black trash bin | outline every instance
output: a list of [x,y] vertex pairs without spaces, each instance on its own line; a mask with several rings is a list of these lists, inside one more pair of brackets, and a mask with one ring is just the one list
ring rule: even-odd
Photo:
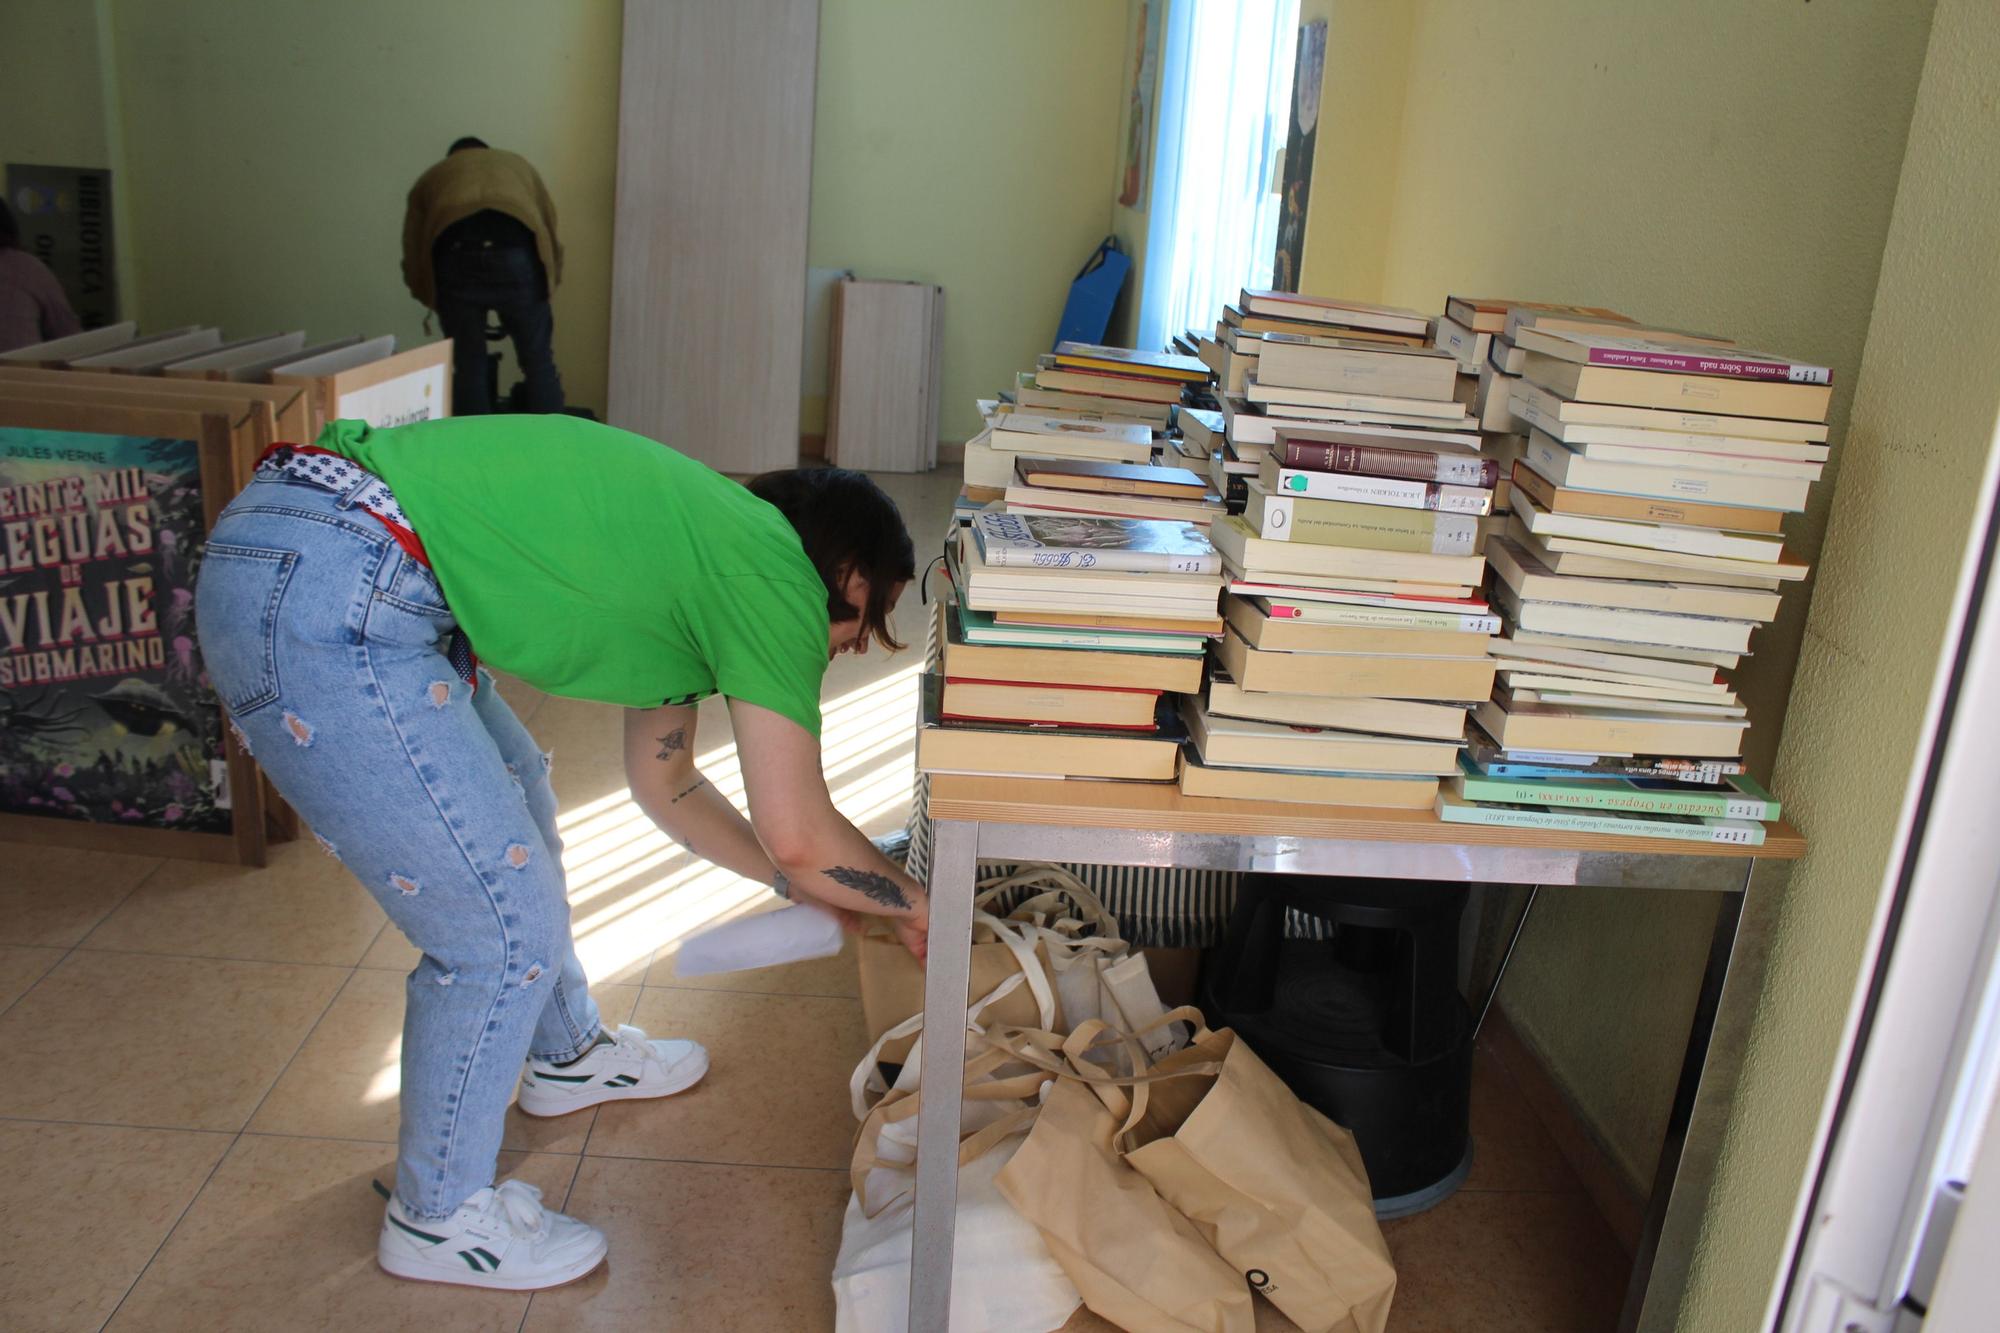
[[1367,1168],[1380,1216],[1398,1216],[1432,1206],[1457,1190],[1470,1166],[1469,1108],[1473,1022],[1457,986],[1459,922],[1468,896],[1464,885],[1285,875],[1246,875],[1225,941],[1207,959],[1201,1005],[1213,1024],[1231,1026],[1300,1098],[1353,1132]]

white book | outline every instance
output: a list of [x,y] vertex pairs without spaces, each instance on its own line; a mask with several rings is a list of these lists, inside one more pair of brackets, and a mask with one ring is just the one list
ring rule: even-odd
[[1542,537],[1568,537],[1632,547],[1769,563],[1780,561],[1784,550],[1784,537],[1726,533],[1715,529],[1683,527],[1553,512],[1540,508],[1525,497],[1515,508],[1530,532]]
[[1748,436],[1761,439],[1797,442],[1820,442],[1828,439],[1829,428],[1825,423],[1698,413],[1672,409],[1639,408],[1566,399],[1541,386],[1522,380],[1515,385],[1509,401],[1516,415],[1545,430],[1551,422],[1631,427],[1720,436]]
[[1527,630],[1624,642],[1734,653],[1747,651],[1754,622],[1582,606],[1564,603],[1524,601],[1503,585],[1495,590],[1495,602],[1510,623]]
[[1525,455],[1530,467],[1557,485],[1609,493],[1685,500],[1796,512],[1805,509],[1810,483],[1802,480],[1740,476],[1682,468],[1652,467],[1607,463],[1587,458],[1539,429],[1530,435]]
[[1254,403],[1270,403],[1400,414],[1406,416],[1447,420],[1463,419],[1467,415],[1463,404],[1451,399],[1438,400],[1265,385],[1252,376],[1246,384],[1245,398]]
[[1526,643],[1518,630],[1511,635],[1488,641],[1488,653],[1502,663],[1502,669],[1528,669],[1536,667],[1578,670],[1601,670],[1622,676],[1669,681],[1682,684],[1714,684],[1718,670],[1713,664],[1637,656],[1628,646],[1594,640],[1570,640],[1574,642],[1603,643],[1603,650]]
[[1824,463],[1708,450],[1682,450],[1639,445],[1580,442],[1564,442],[1573,450],[1587,459],[1652,467],[1685,468],[1749,476],[1786,478],[1813,481],[1821,479]]
[[1809,463],[1824,463],[1830,455],[1830,446],[1822,443],[1767,440],[1741,435],[1716,435],[1632,427],[1543,421],[1531,423],[1565,443],[1586,450],[1591,446],[1617,446],[1702,454],[1715,453]]

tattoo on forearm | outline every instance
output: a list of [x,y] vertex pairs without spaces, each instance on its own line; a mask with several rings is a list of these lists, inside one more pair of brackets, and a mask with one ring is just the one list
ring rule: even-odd
[[696,791],[707,785],[707,779],[699,776],[694,782],[670,798],[670,804],[676,804]]
[[781,871],[774,875],[772,887],[775,894],[780,897],[789,900],[791,896],[791,887],[787,878]]
[[686,749],[686,727],[680,727],[657,739],[661,747],[657,759],[668,760],[676,752]]
[[845,887],[862,893],[877,903],[898,910],[909,910],[910,902],[901,887],[888,877],[876,872],[844,866],[836,866],[821,871],[824,875]]

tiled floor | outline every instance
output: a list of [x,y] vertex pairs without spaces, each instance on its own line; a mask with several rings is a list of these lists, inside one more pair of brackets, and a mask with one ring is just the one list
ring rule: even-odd
[[[391,1175],[403,973],[414,955],[356,883],[308,842],[280,847],[262,871],[0,844],[0,1172],[12,1204],[0,1222],[0,1325],[10,1330],[391,1330],[641,1329],[807,1333],[833,1327],[828,1275],[838,1243],[851,1132],[845,1079],[866,1046],[851,958],[726,978],[683,980],[673,970],[677,940],[710,921],[757,907],[761,896],[684,858],[624,801],[616,711],[507,689],[519,712],[556,758],[577,935],[607,1017],[707,1042],[715,1070],[696,1092],[661,1103],[624,1103],[550,1122],[512,1115],[502,1170],[541,1185],[548,1200],[607,1229],[613,1245],[609,1266],[575,1286],[530,1297],[393,1282],[372,1263],[381,1203],[368,1183]],[[1497,1058],[1482,1051],[1474,1076],[1476,1163],[1468,1188],[1441,1208],[1387,1228],[1401,1275],[1392,1330],[1599,1330],[1613,1324],[1625,1261]],[[914,682],[909,655],[842,660],[829,672],[826,735],[831,783],[844,809],[872,834],[900,826],[907,803]],[[938,476],[893,481],[920,537],[941,527],[952,484]],[[740,792],[723,710],[704,710],[698,748],[718,785]],[[920,643],[923,610],[911,595],[897,617],[902,634]],[[1266,1306],[1259,1328],[1291,1327]],[[1071,1329],[1109,1327],[1083,1311]]]

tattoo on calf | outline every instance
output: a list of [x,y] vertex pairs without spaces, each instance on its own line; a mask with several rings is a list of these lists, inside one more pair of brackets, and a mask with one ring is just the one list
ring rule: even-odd
[[707,779],[699,776],[694,782],[670,798],[670,804],[676,804],[684,798],[707,785]]
[[669,760],[674,753],[686,749],[686,727],[675,729],[667,734],[657,738],[661,748],[657,757],[661,760]]
[[862,893],[877,903],[898,910],[908,910],[911,905],[903,890],[890,878],[876,872],[844,866],[836,866],[821,871],[824,875],[845,887]]

